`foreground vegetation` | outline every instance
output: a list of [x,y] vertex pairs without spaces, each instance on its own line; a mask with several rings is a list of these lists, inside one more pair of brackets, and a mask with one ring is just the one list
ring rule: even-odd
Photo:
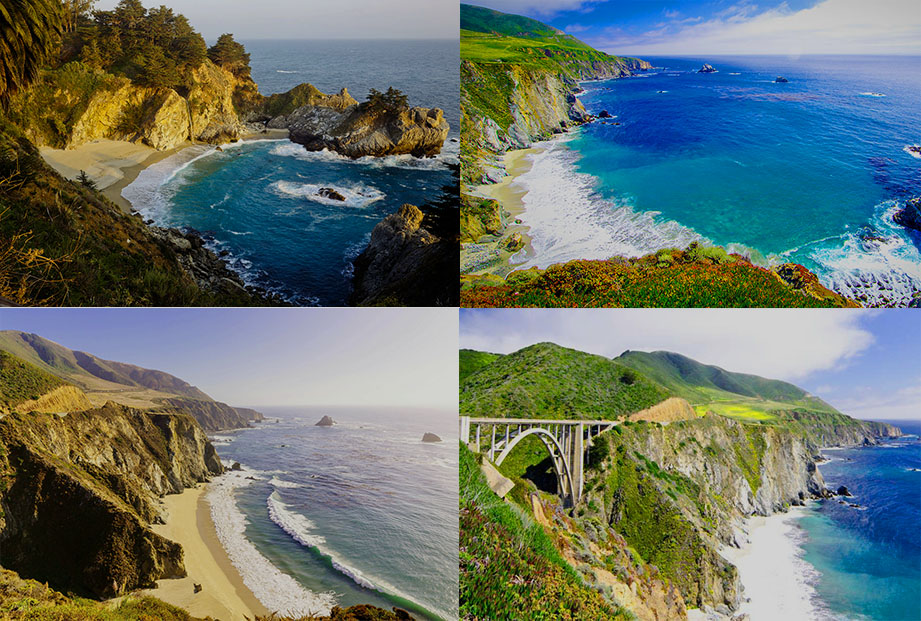
[[532,619],[536,621],[567,620],[630,619],[630,615],[624,611],[616,609],[597,591],[583,584],[579,575],[563,558],[548,535],[523,511],[502,501],[488,487],[477,462],[477,457],[461,444],[460,458],[460,617],[472,620],[511,619]]
[[468,276],[462,278],[461,306],[468,307],[777,307],[820,308],[854,306],[852,302],[812,281],[797,289],[773,271],[754,265],[739,255],[728,255],[719,249],[692,246],[685,250],[665,250],[637,259],[577,260],[540,270],[535,268],[513,272],[504,279],[494,276]]
[[11,408],[25,401],[38,399],[42,395],[66,384],[64,381],[20,359],[5,351],[0,350],[0,411]]

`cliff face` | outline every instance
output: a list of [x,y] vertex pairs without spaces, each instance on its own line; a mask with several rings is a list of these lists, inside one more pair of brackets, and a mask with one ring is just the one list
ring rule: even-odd
[[816,466],[819,440],[828,445],[848,445],[878,442],[880,437],[898,435],[898,430],[887,425],[851,420],[851,424],[797,427],[744,424],[710,413],[705,417],[662,425],[644,423],[621,426],[597,439],[591,453],[599,458],[588,469],[583,519],[599,518],[623,535],[644,559],[655,566],[674,582],[689,605],[706,605],[725,612],[737,608],[741,591],[736,568],[719,555],[719,545],[740,545],[736,532],[741,518],[755,514],[770,515],[811,498],[827,496],[824,481]]
[[[251,79],[237,77],[206,59],[200,66],[192,71],[189,81],[191,85],[184,97],[171,88],[147,88],[135,85],[127,78],[112,76],[75,63],[55,72],[48,72],[42,77],[43,83],[24,93],[12,103],[14,117],[35,145],[68,148],[101,139],[124,140],[144,143],[158,150],[169,150],[189,140],[205,142],[224,142],[237,139],[246,132],[234,106],[234,93],[256,89]],[[29,111],[34,105],[57,111],[55,122],[49,124],[48,119],[35,117]],[[75,73],[82,79],[72,79]]]
[[47,412],[51,413],[81,411],[93,408],[83,391],[74,386],[65,385],[56,388],[51,391],[40,396],[36,399],[31,399],[16,405],[15,410],[21,413],[36,412]]
[[147,525],[158,518],[156,498],[168,493],[177,493],[222,471],[219,458],[200,427],[189,416],[176,414],[151,414],[110,403],[102,408],[64,415],[12,414],[0,419],[0,467],[3,473],[0,531],[4,565],[24,575],[48,582],[54,587],[106,598],[151,585],[156,579],[185,576],[182,547],[152,532]]
[[215,401],[208,401],[178,397],[163,400],[164,407],[190,414],[206,431],[217,431],[247,427],[251,421],[263,420],[262,414],[254,410],[243,408],[235,408],[224,403]]

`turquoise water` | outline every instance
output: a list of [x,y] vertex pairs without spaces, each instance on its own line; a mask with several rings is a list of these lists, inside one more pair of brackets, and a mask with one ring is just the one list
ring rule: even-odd
[[[819,572],[814,586],[822,608],[832,619],[861,619],[887,621],[910,621],[921,619],[921,543],[918,538],[921,527],[921,443],[916,435],[876,447],[828,451],[825,455],[832,460],[820,466],[828,487],[847,486],[854,497],[848,501],[862,506],[862,510],[841,504],[834,500],[826,500],[813,505],[798,523],[804,533],[804,559]],[[894,421],[907,433],[921,433],[921,424]]]
[[[228,553],[245,559],[241,572],[246,583],[270,610],[292,608],[292,612],[366,603],[389,609],[400,605],[421,619],[457,619],[457,484],[456,413],[336,408],[260,408],[271,419],[254,428],[215,436],[215,445],[224,463],[240,462],[244,470],[215,491],[218,533],[236,520],[245,521],[245,531],[229,535]],[[340,423],[330,429],[313,425],[326,413]],[[437,444],[421,443],[424,432],[437,433],[445,442]],[[252,545],[271,565],[266,568],[245,551]]]
[[[450,166],[457,163],[458,92],[457,41],[322,41],[256,41],[246,43],[252,56],[253,76],[264,95],[287,90],[301,82],[310,82],[329,93],[347,86],[356,98],[362,101],[371,87],[385,91],[391,84],[407,93],[411,104],[443,107],[453,132],[440,157],[424,159],[402,156],[353,160],[328,152],[312,153],[288,141],[258,140],[215,148],[208,146],[191,147],[144,170],[122,193],[137,210],[160,226],[188,227],[201,233],[209,247],[224,257],[247,283],[266,289],[297,305],[344,305],[351,290],[353,261],[368,242],[374,225],[405,203],[421,205],[441,200],[445,186],[456,186]],[[317,196],[319,188],[332,188],[347,197],[345,203]],[[425,71],[419,71],[419,58],[425,58]]]
[[[638,254],[698,239],[729,246],[764,262],[797,261],[816,271],[825,285],[877,305],[904,305],[921,287],[921,236],[892,223],[891,214],[904,199],[921,195],[921,163],[903,150],[906,145],[921,143],[921,57],[837,57],[727,57],[704,59],[649,59],[658,68],[628,79],[585,83],[581,99],[591,113],[606,110],[617,118],[590,124],[534,162],[548,181],[528,183],[567,209],[557,216],[543,215],[524,222],[536,228],[538,259],[543,263],[574,258],[600,258],[617,253]],[[695,73],[703,62],[711,62],[720,71],[712,75]],[[778,74],[790,79],[785,85],[772,82]]]

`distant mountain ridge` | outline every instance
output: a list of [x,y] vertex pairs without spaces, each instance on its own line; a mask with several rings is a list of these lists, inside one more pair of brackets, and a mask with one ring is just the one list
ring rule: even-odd
[[169,373],[120,362],[106,360],[85,352],[73,350],[35,334],[17,331],[0,331],[0,350],[5,351],[30,364],[39,370],[82,389],[98,406],[111,399],[135,407],[179,409],[191,413],[206,430],[210,431],[247,426],[251,420],[262,420],[262,414],[245,408],[238,409],[214,400],[200,389]]

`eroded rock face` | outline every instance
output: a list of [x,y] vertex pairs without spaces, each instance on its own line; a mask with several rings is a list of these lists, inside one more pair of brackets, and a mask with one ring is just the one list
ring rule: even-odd
[[[284,124],[289,129],[291,141],[304,145],[308,151],[332,150],[351,158],[406,154],[421,157],[433,156],[439,153],[448,135],[449,126],[441,109],[413,107],[398,113],[387,113],[373,112],[363,105],[353,105],[342,110],[324,105],[303,106],[284,118]],[[277,126],[280,122],[273,120],[269,126]]]
[[921,231],[921,198],[914,198],[907,201],[905,206],[894,213],[893,219],[896,223],[906,228],[909,228],[917,231]]
[[704,64],[698,71],[698,73],[713,73],[717,71],[712,65],[708,64]]
[[326,427],[330,427],[336,424],[334,420],[328,415],[324,415],[315,425],[316,426]]
[[[397,212],[386,217],[374,228],[368,246],[355,261],[355,275],[350,302],[357,305],[393,304],[398,305],[446,305],[451,303],[452,292],[444,288],[454,287],[457,267],[457,244],[441,239],[422,227],[424,214],[418,207],[405,203]],[[455,275],[446,280],[444,276],[447,270],[453,270]]]
[[158,496],[178,492],[223,471],[219,458],[199,425],[188,415],[144,412],[109,402],[101,408],[57,416],[13,413],[0,420],[0,444],[4,449],[1,464],[8,486],[0,495],[3,512],[0,529],[4,565],[27,577],[49,582],[54,588],[110,597],[153,585],[155,580],[185,576],[182,547],[150,531],[149,524],[159,518]]

